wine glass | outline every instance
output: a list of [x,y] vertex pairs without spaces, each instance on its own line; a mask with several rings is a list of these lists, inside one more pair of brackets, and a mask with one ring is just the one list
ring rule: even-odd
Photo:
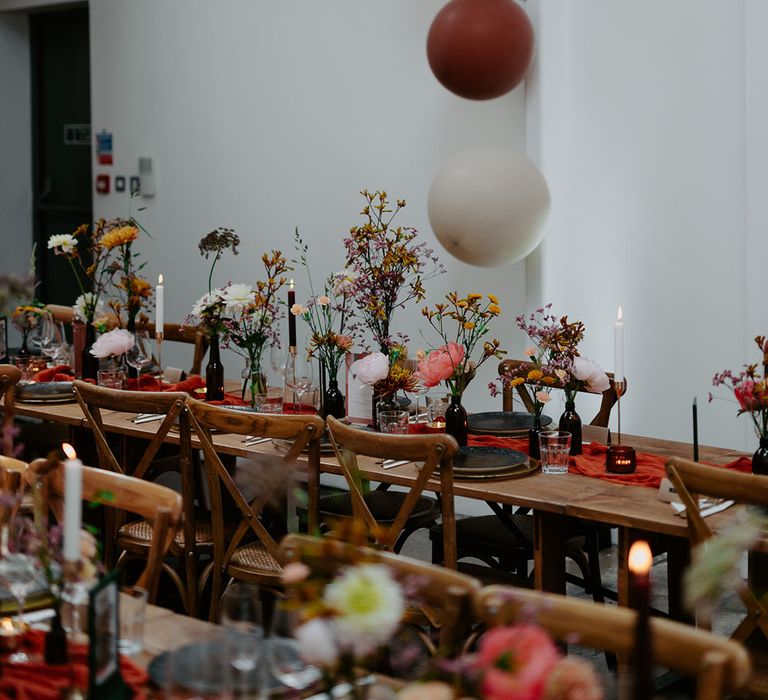
[[37,350],[41,350],[44,344],[51,342],[54,329],[51,323],[47,322],[53,319],[47,313],[37,318],[37,322],[32,328],[28,335],[29,343]]
[[301,656],[299,643],[294,636],[294,632],[298,623],[298,611],[288,609],[282,602],[278,601],[273,616],[270,636],[267,641],[267,655],[269,672],[283,685],[293,690],[300,691],[306,690],[322,678],[322,670],[316,666],[306,663]]
[[217,626],[209,625],[195,632],[195,640],[181,645],[168,654],[164,669],[166,698],[185,698],[189,700],[232,700],[232,682],[229,664],[226,658],[227,654],[223,630]]
[[133,331],[134,341],[132,347],[126,352],[126,362],[140,374],[143,369],[151,364],[152,360],[152,355],[149,334],[147,330]]
[[273,371],[282,378],[285,379],[290,362],[291,355],[286,351],[283,350],[279,344],[276,343],[270,347],[270,365]]
[[294,407],[296,412],[300,412],[304,395],[314,386],[314,379],[312,363],[304,354],[298,354],[291,357],[288,365],[286,369],[285,380],[285,384],[295,395]]
[[[14,551],[6,553],[0,560],[0,582],[11,592],[17,603],[17,616],[20,627],[24,628],[24,609],[27,597],[37,579],[40,567],[40,561],[37,555],[20,551]],[[30,661],[29,657],[22,649],[9,656],[8,660],[14,663],[26,663]]]
[[234,689],[244,697],[258,688],[260,679],[258,671],[263,647],[263,634],[261,609],[258,588],[252,584],[241,583],[230,586],[221,598],[219,607],[221,623],[225,631],[227,652]]
[[60,354],[61,350],[67,345],[63,322],[56,321],[51,317],[46,317],[41,322],[40,346],[41,352],[49,358],[53,362],[55,357]]
[[[419,423],[420,421],[420,400],[422,396],[426,396],[430,390],[430,387],[425,386],[423,382],[419,381],[418,383],[410,393],[414,395],[416,400],[414,419],[414,422]],[[426,415],[423,417],[426,419]]]

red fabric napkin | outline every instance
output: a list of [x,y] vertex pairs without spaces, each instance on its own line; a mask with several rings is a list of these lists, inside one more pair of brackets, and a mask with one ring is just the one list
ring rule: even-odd
[[[88,689],[88,650],[85,644],[69,644],[70,663],[57,666],[46,665],[42,660],[24,664],[13,664],[2,661],[2,675],[0,675],[0,700],[59,700],[61,696],[61,689],[75,686],[84,689]],[[133,691],[135,699],[142,700],[147,697],[144,689],[147,679],[146,673],[126,657],[121,657],[121,673],[125,682]],[[31,630],[25,634],[23,645],[28,654],[42,659],[45,633],[39,630]]]
[[[628,474],[618,474],[607,472],[605,466],[607,446],[597,443],[592,443],[583,447],[583,454],[569,459],[569,473],[573,473],[618,483],[641,486],[657,489],[661,481],[666,475],[665,469],[666,457],[637,451],[636,456],[637,466],[635,472]],[[467,442],[471,446],[488,446],[514,449],[528,454],[528,438],[505,438],[487,435],[470,435]],[[744,456],[726,464],[712,465],[747,473],[751,473],[751,461],[749,457]]]
[[74,372],[69,365],[59,365],[52,368],[47,368],[36,373],[33,378],[36,381],[42,383],[53,382],[72,381],[75,379]]

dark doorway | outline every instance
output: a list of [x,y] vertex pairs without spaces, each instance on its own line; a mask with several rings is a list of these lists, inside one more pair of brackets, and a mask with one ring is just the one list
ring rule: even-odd
[[50,235],[73,232],[79,225],[92,222],[91,136],[89,38],[89,20],[87,7],[57,11],[47,11],[30,15],[30,32],[32,83],[32,129],[34,208],[33,214],[34,238],[36,245],[37,298],[47,303],[71,304],[80,293],[68,261],[47,250],[47,241]]

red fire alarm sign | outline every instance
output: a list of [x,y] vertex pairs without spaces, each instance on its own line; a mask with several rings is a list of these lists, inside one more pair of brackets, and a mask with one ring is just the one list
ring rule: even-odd
[[96,192],[100,194],[109,194],[110,190],[110,174],[98,174],[96,177]]

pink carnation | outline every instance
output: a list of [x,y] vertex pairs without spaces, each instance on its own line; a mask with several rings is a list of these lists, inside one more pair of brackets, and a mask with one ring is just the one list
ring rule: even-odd
[[551,639],[545,631],[534,625],[525,624],[491,629],[482,637],[477,659],[478,667],[484,673],[482,686],[483,697],[489,700],[539,700],[549,674],[559,659],[558,651]]
[[346,351],[350,350],[353,344],[352,338],[348,336],[342,335],[336,335],[336,343],[339,349]]
[[451,378],[464,359],[464,347],[456,343],[450,343],[441,348],[431,351],[427,357],[418,363],[418,374],[425,387],[433,387]]
[[90,349],[90,353],[97,358],[104,358],[112,356],[120,356],[130,350],[134,343],[134,337],[132,333],[125,329],[115,329],[99,336]]

